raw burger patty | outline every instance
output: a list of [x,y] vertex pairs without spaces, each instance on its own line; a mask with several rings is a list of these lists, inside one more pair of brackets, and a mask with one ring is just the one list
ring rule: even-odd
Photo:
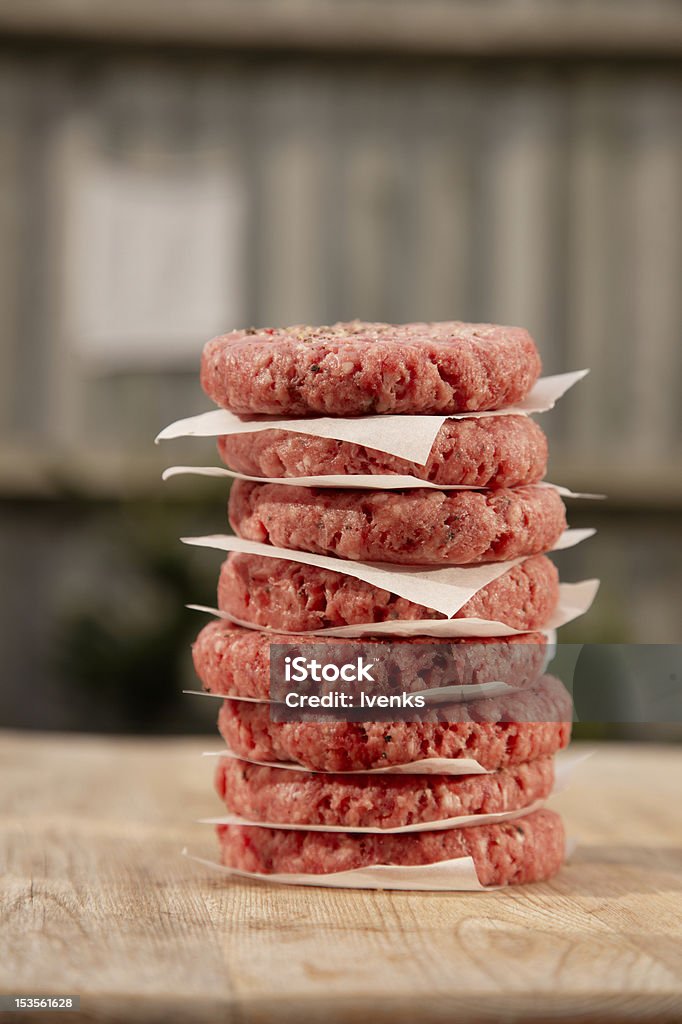
[[438,721],[438,712],[428,709],[415,712],[411,722],[373,722],[323,721],[273,722],[268,704],[225,701],[219,713],[218,727],[230,750],[246,760],[295,762],[313,770],[331,772],[357,771],[403,764],[426,758],[473,758],[490,771],[547,756],[566,746],[570,737],[572,710],[570,699],[562,683],[546,675],[542,687],[499,698],[481,699],[457,706],[458,721]]
[[[543,671],[547,636],[537,632],[494,638],[440,639],[427,637],[397,638],[383,636],[360,641],[328,637],[316,637],[262,632],[236,625],[224,620],[213,620],[201,630],[192,648],[195,670],[207,691],[228,696],[268,700],[270,696],[270,644],[301,645],[302,652],[313,643],[318,648],[323,645],[337,647],[339,658],[354,658],[353,651],[361,643],[361,651],[368,657],[368,646],[378,645],[377,663],[373,671],[375,681],[372,693],[396,693],[395,675],[388,670],[392,666],[398,669],[405,690],[422,690],[428,685],[422,676],[425,668],[434,666],[428,686],[447,685],[455,675],[463,683],[478,681],[500,680],[518,688],[534,685]],[[331,683],[311,683],[310,692],[322,693],[325,689],[348,690],[352,692],[356,684],[338,681]],[[301,692],[307,692],[301,683]]]
[[262,873],[326,874],[382,864],[421,865],[467,856],[473,858],[479,880],[482,885],[504,885],[547,880],[561,868],[565,854],[565,835],[562,820],[555,812],[542,809],[514,821],[438,831],[394,835],[328,833],[261,828],[254,826],[218,826],[217,831],[221,846],[222,863],[232,868]]
[[297,772],[286,769],[271,768],[229,758],[221,758],[215,777],[216,789],[229,811],[255,821],[301,825],[392,828],[473,814],[486,814],[518,810],[550,795],[554,780],[554,765],[550,756],[485,775],[454,776],[438,775],[350,775]]
[[[393,620],[442,619],[444,615],[345,574],[287,560],[233,552],[222,565],[218,587],[218,607],[238,619],[261,627],[294,632],[372,622],[384,622]],[[530,631],[542,628],[556,607],[559,595],[559,581],[557,569],[548,557],[537,555],[514,567],[480,590],[456,613],[455,618],[476,618],[504,623],[516,629]]]
[[459,485],[490,488],[510,487],[539,481],[545,475],[547,458],[547,440],[541,428],[529,417],[509,415],[483,418],[446,421],[439,431],[426,464],[422,465],[361,445],[339,440],[274,429],[224,436],[217,439],[220,458],[232,469],[250,476],[275,477],[292,477],[324,475],[393,474],[409,475],[441,485]]
[[353,560],[411,564],[464,564],[508,560],[550,550],[566,527],[565,508],[557,492],[551,487],[531,486],[493,491],[441,491],[417,489],[405,491],[348,490],[252,483],[236,479],[230,489],[229,520],[237,536],[290,549],[334,555]]
[[321,327],[300,326],[278,329],[238,330],[209,341],[202,354],[201,383],[206,393],[220,406],[242,414],[250,413],[295,416],[315,414],[346,416],[374,414],[440,414],[499,409],[523,400],[540,374],[541,361],[532,338],[523,328],[453,322],[394,325],[356,321]]

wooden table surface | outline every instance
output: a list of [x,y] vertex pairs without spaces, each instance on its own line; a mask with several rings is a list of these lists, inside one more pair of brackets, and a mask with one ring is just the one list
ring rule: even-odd
[[[215,855],[211,828],[193,820],[220,812],[211,788],[212,762],[198,753],[216,740],[139,740],[0,733],[0,993],[80,993],[83,1011],[73,1019],[107,1021],[337,1022],[451,1022],[504,1020],[677,1021],[682,1020],[682,749],[661,746],[603,745],[577,771],[570,790],[553,800],[580,844],[569,865],[550,883],[483,894],[443,894],[343,891],[228,881],[179,855],[182,847],[209,858]],[[28,1014],[12,1014],[12,1021],[31,1019]]]

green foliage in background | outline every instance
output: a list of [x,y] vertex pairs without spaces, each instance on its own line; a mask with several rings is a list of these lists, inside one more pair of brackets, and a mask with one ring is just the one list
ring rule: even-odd
[[137,732],[188,731],[205,728],[216,708],[210,702],[182,695],[182,688],[198,688],[191,671],[190,645],[205,620],[184,606],[191,601],[215,604],[215,581],[220,557],[204,565],[177,538],[188,530],[182,507],[145,504],[119,507],[105,517],[101,527],[107,553],[99,570],[109,579],[105,587],[84,586],[80,599],[72,599],[55,619],[52,644],[54,668],[68,697],[87,708],[91,728]]

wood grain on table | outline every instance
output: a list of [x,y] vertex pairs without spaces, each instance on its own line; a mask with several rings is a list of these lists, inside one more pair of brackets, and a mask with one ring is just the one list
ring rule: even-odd
[[213,760],[198,755],[216,739],[140,740],[0,733],[0,993],[79,993],[83,1001],[79,1021],[313,1022],[451,1022],[504,1020],[675,1021],[682,1020],[682,749],[661,746],[603,745],[576,772],[570,789],[552,800],[580,844],[569,865],[550,883],[480,894],[444,894],[349,891],[230,881],[179,855],[184,845],[199,856],[216,857],[212,828],[194,821],[221,811],[212,789]]

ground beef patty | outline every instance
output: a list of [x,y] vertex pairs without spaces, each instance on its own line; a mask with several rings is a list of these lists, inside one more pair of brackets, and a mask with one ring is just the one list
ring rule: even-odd
[[421,465],[375,449],[340,440],[275,429],[223,436],[218,439],[218,450],[221,458],[231,469],[251,476],[274,477],[292,477],[326,475],[398,474],[409,475],[441,485],[459,485],[490,488],[510,487],[540,481],[545,474],[547,458],[547,439],[540,427],[530,417],[512,415],[446,421],[439,431],[426,464]]
[[523,328],[453,322],[394,325],[356,321],[321,327],[299,326],[279,329],[237,330],[207,342],[202,355],[201,384],[207,395],[220,406],[242,414],[252,413],[294,416],[317,414],[344,416],[393,413],[412,414],[442,414],[503,408],[524,399],[539,375],[542,363],[532,338]]
[[[293,632],[364,623],[422,619],[443,619],[443,615],[365,582],[338,572],[287,560],[233,552],[222,565],[218,587],[218,605],[220,609],[243,621],[262,627]],[[505,623],[515,629],[530,631],[542,628],[556,608],[559,596],[559,581],[557,569],[548,557],[538,555],[530,558],[509,570],[476,593],[456,614],[454,618],[474,618]]]
[[326,874],[382,864],[421,865],[468,856],[473,858],[479,880],[482,885],[498,885],[519,884],[548,879],[558,871],[565,857],[565,835],[562,819],[554,812],[543,809],[511,822],[409,834],[366,835],[270,829],[251,826],[217,826],[222,862],[228,867],[260,873]]
[[551,487],[531,486],[493,491],[444,491],[416,489],[404,491],[349,490],[252,483],[237,479],[232,485],[229,504],[229,521],[239,537],[290,549],[329,554],[353,560],[411,564],[465,564],[508,560],[550,550],[566,527],[565,508],[557,492]]
[[457,707],[457,721],[441,721],[441,711],[429,709],[411,713],[411,721],[385,722],[316,721],[274,722],[268,704],[225,701],[218,716],[218,728],[228,747],[240,757],[248,760],[295,762],[313,770],[331,772],[357,771],[403,764],[426,758],[471,758],[490,771],[547,756],[566,746],[570,738],[572,711],[570,698],[560,681],[546,675],[540,687],[502,697],[475,700]]
[[[372,693],[396,693],[397,678],[403,690],[420,690],[445,685],[500,681],[519,688],[532,686],[543,672],[547,636],[538,632],[495,638],[442,639],[423,637],[406,638],[378,637],[360,641],[328,637],[315,637],[261,632],[239,626],[223,620],[213,620],[202,629],[193,646],[194,668],[207,691],[228,696],[268,700],[270,696],[270,644],[301,645],[302,654],[313,644],[330,650],[329,660],[354,660],[354,653],[363,652],[374,661]],[[332,683],[297,684],[301,691],[321,693],[326,689],[353,691],[358,684],[336,681]],[[289,648],[291,658],[299,653]]]
[[485,775],[457,776],[433,775],[347,775],[299,772],[257,765],[228,758],[221,758],[215,777],[216,789],[229,811],[254,821],[301,825],[392,828],[474,814],[487,814],[518,810],[550,795],[554,780],[554,763],[550,756]]

